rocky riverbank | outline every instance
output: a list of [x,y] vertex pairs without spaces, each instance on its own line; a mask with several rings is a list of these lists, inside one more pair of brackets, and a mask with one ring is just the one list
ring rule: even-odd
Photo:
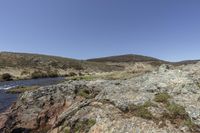
[[200,132],[200,71],[200,63],[175,67],[167,65],[163,65],[157,70],[150,71],[125,79],[119,79],[113,80],[105,79],[85,80],[84,79],[75,81],[71,80],[55,85],[40,88],[34,91],[23,93],[15,104],[8,110],[0,115],[0,132],[7,133],[11,132],[15,133],[20,132],[49,133],[63,133],[78,132],[101,133],[148,132],[159,133],[163,132],[180,133]]

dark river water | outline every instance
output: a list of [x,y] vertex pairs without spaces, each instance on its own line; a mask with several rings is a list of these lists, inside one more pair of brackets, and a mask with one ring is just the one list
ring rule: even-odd
[[63,77],[59,77],[57,78],[50,78],[36,79],[26,80],[12,81],[0,82],[0,113],[6,110],[18,97],[18,95],[16,94],[9,94],[5,93],[5,90],[8,89],[13,88],[19,86],[35,86],[33,85],[42,86],[51,85],[56,84],[64,80],[64,78]]

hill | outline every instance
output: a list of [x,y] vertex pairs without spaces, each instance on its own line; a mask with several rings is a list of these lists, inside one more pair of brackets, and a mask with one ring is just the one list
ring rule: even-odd
[[45,73],[54,73],[51,75],[56,76],[55,73],[59,74],[60,75],[66,75],[74,73],[87,72],[85,73],[96,72],[103,72],[110,71],[121,70],[124,68],[123,67],[111,65],[108,65],[104,63],[89,62],[87,61],[79,60],[68,58],[53,56],[37,54],[21,53],[1,52],[0,55],[0,76],[4,73],[9,73],[15,77],[16,78],[22,79],[26,78],[30,78],[33,73],[37,71],[37,74],[43,74],[43,76],[49,76]]
[[125,55],[113,56],[108,57],[96,58],[92,59],[88,59],[88,61],[97,62],[141,62],[156,61],[161,61],[161,60],[151,57],[139,55],[129,54]]
[[125,55],[121,55],[105,57],[89,59],[86,61],[94,62],[109,63],[107,62],[114,63],[131,63],[142,62],[146,62],[151,64],[154,65],[169,64],[177,66],[183,65],[194,64],[200,61],[200,60],[187,60],[176,62],[171,62],[162,60],[152,57],[140,55],[132,54],[127,54]]
[[174,63],[165,61],[155,58],[146,56],[130,54],[124,55],[106,57],[84,60],[80,60],[55,56],[44,55],[40,54],[20,53],[4,52],[0,52],[0,73],[1,77],[0,80],[23,79],[38,78],[45,77],[68,76],[80,75],[85,74],[92,74],[92,73],[117,71],[138,69],[138,67],[141,67],[141,64],[137,65],[137,63],[143,63],[142,67],[148,67],[148,70],[151,66],[151,70],[163,64],[170,64],[176,66],[182,65],[193,64],[197,62],[198,60],[191,61],[173,62]]

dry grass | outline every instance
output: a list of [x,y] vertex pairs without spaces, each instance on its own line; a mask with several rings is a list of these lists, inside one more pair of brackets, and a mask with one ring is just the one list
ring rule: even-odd
[[138,71],[136,73],[136,69],[135,71],[129,71],[125,70],[123,71],[119,71],[109,72],[105,72],[92,74],[80,76],[75,76],[67,78],[70,80],[84,80],[89,81],[101,79],[106,80],[124,80],[132,78],[148,72],[150,71],[142,71],[144,70]]

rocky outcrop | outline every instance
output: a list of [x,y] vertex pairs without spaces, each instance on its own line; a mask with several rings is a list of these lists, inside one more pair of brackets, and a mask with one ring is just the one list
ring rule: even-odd
[[98,80],[86,81],[82,80],[78,81],[67,81],[58,85],[42,87],[32,92],[26,92],[22,94],[16,103],[6,112],[0,115],[0,132],[7,133],[11,132],[18,133],[16,132],[55,133],[71,133],[75,132],[104,133],[144,132],[163,133],[179,133],[200,132],[200,90],[199,77],[200,67],[197,63],[193,65],[174,67],[173,66],[163,65],[157,70],[128,79],[118,80]]

